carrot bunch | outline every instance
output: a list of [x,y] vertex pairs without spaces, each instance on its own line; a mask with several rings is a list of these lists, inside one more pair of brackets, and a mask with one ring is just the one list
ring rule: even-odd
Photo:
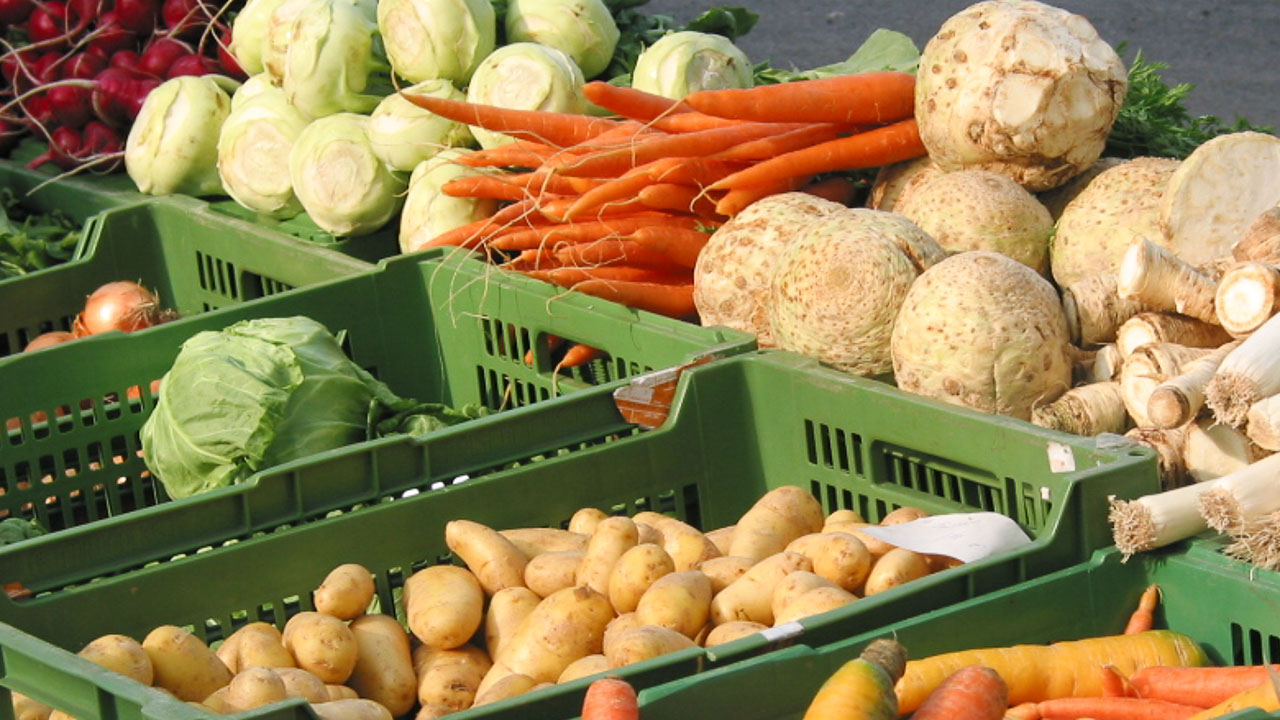
[[874,72],[737,90],[697,92],[680,101],[602,82],[588,82],[583,89],[587,99],[615,114],[611,117],[506,109],[423,95],[403,94],[409,101],[442,117],[506,134],[512,143],[470,153],[457,161],[483,172],[448,182],[441,191],[450,196],[497,199],[505,204],[492,216],[440,234],[417,248],[457,246],[485,251],[504,267],[574,290],[671,317],[693,318],[693,267],[713,229],[755,200],[781,191],[807,190],[848,203],[854,187],[846,180],[821,176],[838,171],[876,167],[925,154],[913,117],[914,76],[902,72]]

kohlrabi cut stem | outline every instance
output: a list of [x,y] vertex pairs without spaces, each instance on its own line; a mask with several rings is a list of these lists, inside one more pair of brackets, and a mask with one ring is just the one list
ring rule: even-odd
[[1164,248],[1141,237],[1135,237],[1124,254],[1117,278],[1117,289],[1121,298],[1138,300],[1166,311],[1171,311],[1210,323],[1218,323],[1214,307],[1215,282]]
[[1204,406],[1204,392],[1223,359],[1238,345],[1236,340],[1187,363],[1178,374],[1165,380],[1152,390],[1147,400],[1146,415],[1154,427],[1165,429],[1182,426],[1194,419]]
[[1206,403],[1220,421],[1237,428],[1245,426],[1248,409],[1257,401],[1280,392],[1280,336],[1280,316],[1273,316],[1226,356],[1205,391]]
[[1225,273],[1219,282],[1216,291],[1216,312],[1219,323],[1233,336],[1242,337],[1252,333],[1280,309],[1280,270],[1271,265],[1257,262],[1244,262],[1233,267]]
[[1093,436],[1102,433],[1122,434],[1127,428],[1128,418],[1118,382],[1100,382],[1076,387],[1069,390],[1052,403],[1032,408],[1031,420],[1033,424],[1083,436]]

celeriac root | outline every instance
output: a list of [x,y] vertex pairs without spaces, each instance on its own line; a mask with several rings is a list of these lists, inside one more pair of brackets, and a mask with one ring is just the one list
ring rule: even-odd
[[1139,313],[1158,309],[1138,300],[1120,298],[1117,287],[1117,277],[1113,275],[1094,275],[1063,288],[1062,303],[1073,342],[1084,347],[1115,341],[1117,329],[1128,319]]
[[1126,358],[1141,345],[1158,342],[1170,342],[1191,347],[1216,348],[1234,339],[1222,328],[1190,317],[1164,312],[1142,312],[1126,320],[1117,331],[1117,344]]
[[1280,266],[1280,207],[1272,207],[1259,215],[1246,229],[1240,238],[1232,247],[1232,255],[1239,261],[1255,261]]
[[1204,391],[1225,356],[1238,345],[1236,340],[1187,363],[1178,374],[1163,381],[1151,392],[1147,400],[1146,414],[1153,427],[1166,429],[1185,425],[1198,415],[1204,404]]
[[1124,436],[1154,450],[1157,455],[1157,470],[1161,483],[1162,489],[1168,490],[1188,484],[1189,480],[1186,474],[1182,451],[1186,431],[1185,427],[1162,429],[1146,427],[1139,427],[1128,430]]
[[1149,426],[1153,425],[1147,414],[1148,400],[1155,388],[1168,379],[1179,374],[1185,365],[1213,351],[1207,349],[1183,346],[1175,343],[1152,343],[1139,347],[1126,358],[1121,371],[1120,383],[1123,400],[1130,416],[1138,426]]
[[1084,436],[1093,436],[1104,432],[1119,434],[1125,432],[1128,422],[1119,382],[1101,382],[1072,388],[1050,404],[1032,407],[1031,422],[1040,426]]
[[1216,286],[1213,280],[1181,260],[1164,248],[1141,237],[1135,237],[1124,254],[1117,277],[1117,288],[1120,298],[1137,300],[1161,310],[1171,311],[1209,323],[1218,323],[1214,305]]
[[1189,478],[1196,483],[1218,478],[1236,471],[1270,454],[1269,452],[1257,446],[1243,433],[1229,426],[1217,423],[1211,417],[1203,417],[1187,426],[1182,450],[1184,467]]
[[1273,316],[1225,356],[1205,391],[1206,403],[1219,421],[1240,429],[1245,425],[1249,408],[1261,399],[1280,392],[1280,362],[1275,361],[1280,355],[1280,316]]
[[1280,395],[1272,395],[1257,402],[1250,406],[1247,414],[1246,435],[1258,446],[1267,450],[1280,451]]
[[1219,324],[1233,336],[1240,337],[1250,334],[1280,309],[1280,270],[1271,265],[1255,262],[1245,262],[1236,265],[1226,272],[1219,282],[1216,291],[1216,311]]

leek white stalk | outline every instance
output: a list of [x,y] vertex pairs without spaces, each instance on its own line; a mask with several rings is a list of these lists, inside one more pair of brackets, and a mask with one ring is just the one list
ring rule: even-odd
[[1122,298],[1119,294],[1116,274],[1095,274],[1071,284],[1063,289],[1062,300],[1073,342],[1082,346],[1088,346],[1115,341],[1117,329],[1126,321],[1141,312],[1157,309],[1137,299]]
[[1280,362],[1276,361],[1280,348],[1280,316],[1273,316],[1257,330],[1242,342],[1224,358],[1213,378],[1205,389],[1206,403],[1220,421],[1238,428],[1245,425],[1248,408],[1261,399],[1280,392]]
[[1238,345],[1238,340],[1223,346],[1186,364],[1176,376],[1170,377],[1153,389],[1147,400],[1146,414],[1152,425],[1158,428],[1171,428],[1185,425],[1198,415],[1204,405],[1204,391],[1225,356]]
[[1137,426],[1149,426],[1153,425],[1147,414],[1148,400],[1154,389],[1166,380],[1179,374],[1185,365],[1211,351],[1206,349],[1183,346],[1175,343],[1149,343],[1138,348],[1126,358],[1121,370],[1120,385],[1122,397],[1129,414]]
[[1185,427],[1166,429],[1137,427],[1125,433],[1126,437],[1154,450],[1157,455],[1157,471],[1163,489],[1167,490],[1188,484],[1182,454],[1185,435]]
[[1199,499],[1209,491],[1220,489],[1227,491],[1241,504],[1246,514],[1256,516],[1280,510],[1280,493],[1277,489],[1277,476],[1280,472],[1280,455],[1272,455],[1220,478],[1130,500],[1112,499],[1109,517],[1116,545],[1126,558],[1136,553],[1163,547],[1206,531],[1210,526],[1199,510]]
[[1247,414],[1246,435],[1256,444],[1260,447],[1271,451],[1280,451],[1280,395],[1272,395],[1251,405]]
[[1243,531],[1248,524],[1272,512],[1280,511],[1280,462],[1275,454],[1240,468],[1231,474],[1222,477],[1220,482],[1197,497],[1197,507],[1207,526],[1221,532],[1230,530]]
[[1103,433],[1121,434],[1127,429],[1128,418],[1118,382],[1101,382],[1076,387],[1069,390],[1052,403],[1032,407],[1031,422],[1036,425],[1084,436],[1093,436]]
[[1160,342],[1171,342],[1192,347],[1216,348],[1233,339],[1221,327],[1182,315],[1163,312],[1142,312],[1126,320],[1117,331],[1117,343],[1126,358],[1142,345]]
[[1121,298],[1138,300],[1166,311],[1171,311],[1210,323],[1218,323],[1214,304],[1216,288],[1214,281],[1178,258],[1174,254],[1142,237],[1135,237],[1130,243],[1122,259],[1117,279],[1117,289]]
[[1268,264],[1253,262],[1245,262],[1234,266],[1225,273],[1217,285],[1216,294],[1216,312],[1219,324],[1235,337],[1242,337],[1250,334],[1280,310],[1280,269]]
[[1183,448],[1183,460],[1188,477],[1196,483],[1215,479],[1231,473],[1270,454],[1252,443],[1244,433],[1228,426],[1217,423],[1210,417],[1203,417],[1187,425]]

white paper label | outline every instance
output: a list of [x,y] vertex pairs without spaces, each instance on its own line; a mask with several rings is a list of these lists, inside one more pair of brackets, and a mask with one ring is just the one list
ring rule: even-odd
[[1056,442],[1049,442],[1047,448],[1050,470],[1055,473],[1074,472],[1076,467],[1073,450],[1069,446]]
[[779,640],[788,639],[800,635],[804,628],[799,622],[793,621],[765,629],[759,632],[768,642],[775,642]]
[[905,523],[885,527],[875,526],[862,527],[858,530],[895,546],[925,554],[937,554],[968,562],[1015,549],[1033,542],[1010,517],[994,512],[976,512],[935,515],[921,518]]

